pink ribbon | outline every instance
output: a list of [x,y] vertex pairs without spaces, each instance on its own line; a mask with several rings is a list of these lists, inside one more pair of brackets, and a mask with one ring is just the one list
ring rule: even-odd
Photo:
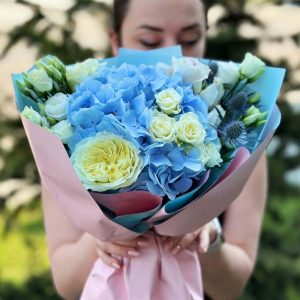
[[122,267],[118,270],[104,264],[101,260],[97,260],[87,280],[80,300],[172,300],[176,299],[185,300],[203,300],[203,293],[201,271],[197,251],[193,248],[185,249],[176,255],[164,249],[164,244],[162,239],[153,234],[149,240],[150,245],[146,248],[141,249],[141,256],[131,259],[124,258]]

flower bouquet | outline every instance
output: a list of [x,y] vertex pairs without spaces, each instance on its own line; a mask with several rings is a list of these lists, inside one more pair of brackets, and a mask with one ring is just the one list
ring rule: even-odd
[[[147,52],[121,49],[118,57],[105,60],[90,59],[74,65],[66,66],[54,56],[48,56],[38,61],[32,69],[25,73],[13,76],[17,105],[43,182],[54,199],[76,226],[102,240],[128,239],[153,229],[160,235],[178,235],[193,231],[220,214],[240,193],[280,122],[280,113],[275,104],[284,75],[284,69],[269,68],[258,58],[248,53],[241,64],[183,57],[179,46]],[[125,262],[122,270],[115,270],[97,261],[88,281],[81,299],[100,299],[102,295],[109,299],[187,299],[202,299],[201,279],[196,250],[184,250],[177,258],[163,250],[160,240],[153,236],[152,244],[140,258]],[[144,278],[140,278],[138,270],[142,266],[151,270]],[[195,275],[192,280],[189,275],[190,271]]]

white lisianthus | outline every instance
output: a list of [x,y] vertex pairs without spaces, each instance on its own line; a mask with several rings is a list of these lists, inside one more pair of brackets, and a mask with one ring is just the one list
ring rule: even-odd
[[224,90],[223,82],[220,78],[216,77],[214,78],[214,82],[205,88],[200,94],[201,97],[207,102],[209,110],[211,110],[214,106],[218,105],[220,100],[221,100],[224,95],[225,91]]
[[223,82],[225,84],[232,85],[236,84],[239,78],[240,74],[239,75],[239,70],[236,64],[232,62],[227,63],[225,62],[218,62],[218,70],[216,76],[220,78]]
[[180,143],[180,142],[189,143],[187,144],[197,145],[203,142],[206,136],[206,132],[203,126],[200,122],[198,117],[195,113],[191,112],[182,115],[178,121],[176,123],[176,141]]
[[247,53],[243,61],[240,66],[239,71],[241,76],[253,81],[257,79],[265,70],[266,65],[265,64],[261,59],[255,56],[250,53]]
[[157,105],[164,113],[169,114],[177,114],[181,112],[181,107],[180,105],[182,101],[182,97],[174,88],[171,88],[164,90],[155,95],[156,103]]
[[52,90],[53,86],[53,82],[51,78],[48,75],[45,70],[41,69],[34,69],[28,73],[27,74],[26,78],[29,83],[37,90],[43,93],[44,92],[48,92]]
[[[222,120],[218,112],[219,110],[220,113],[222,117],[224,117],[226,112],[222,107],[221,105],[217,105],[216,108],[211,110],[208,114],[208,123],[213,125],[217,127],[221,122]],[[218,110],[217,112],[217,108]]]
[[183,81],[186,83],[193,83],[197,81],[201,81],[201,82],[207,79],[208,78],[211,71],[209,67],[205,64],[201,63],[198,59],[189,57],[184,57],[180,58],[173,58],[172,60],[173,72],[175,73],[177,72],[183,75]]
[[220,166],[220,163],[223,161],[220,154],[220,149],[221,147],[213,143],[209,143],[207,144],[203,144],[199,145],[200,150],[201,154],[200,158],[204,165],[209,168],[212,168],[216,166]]
[[139,155],[140,151],[135,145],[121,137],[108,132],[102,132],[95,136],[86,138],[77,144],[71,158],[73,166],[80,179],[86,188],[98,192],[103,192],[109,190],[115,190],[120,188],[127,187],[134,183],[137,179],[143,168],[143,160]]
[[159,62],[159,63],[156,64],[157,69],[164,73],[168,75],[172,75],[172,66],[169,65],[164,63]]
[[56,120],[59,121],[66,119],[67,115],[67,106],[69,102],[69,97],[66,95],[62,93],[58,93],[48,99],[45,104],[45,112],[47,116]]
[[51,131],[52,133],[56,135],[61,139],[64,144],[67,144],[70,138],[74,132],[74,130],[69,122],[65,120],[63,120],[52,126]]
[[42,118],[40,114],[30,107],[26,106],[23,110],[21,114],[27,119],[34,123],[38,125],[42,125]]
[[89,76],[95,73],[99,68],[101,64],[97,59],[88,59],[80,63],[77,63],[66,68],[66,78],[69,85],[74,92],[75,90],[77,85],[79,85],[85,79]]
[[176,120],[163,113],[159,112],[156,109],[153,114],[152,121],[150,128],[150,132],[154,140],[160,142],[173,142],[175,139],[175,126]]

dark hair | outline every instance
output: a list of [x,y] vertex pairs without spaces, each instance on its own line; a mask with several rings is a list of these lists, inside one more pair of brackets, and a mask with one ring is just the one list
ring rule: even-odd
[[[127,13],[130,2],[130,0],[114,0],[113,7],[113,27],[114,31],[118,34],[120,34],[122,25],[123,22]],[[208,4],[207,6],[206,0],[201,0],[203,4],[205,9],[205,13],[207,14]]]

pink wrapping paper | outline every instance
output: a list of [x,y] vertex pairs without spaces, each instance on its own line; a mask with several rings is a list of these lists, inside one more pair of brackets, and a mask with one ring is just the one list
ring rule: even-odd
[[[165,251],[160,240],[153,236],[151,246],[144,251],[140,257],[124,261],[124,267],[117,271],[105,265],[101,261],[97,261],[87,281],[81,300],[103,299],[108,300],[149,300],[169,300],[173,299],[190,300],[192,295],[194,300],[202,300],[201,272],[197,257],[196,250],[186,250],[177,256]],[[138,235],[107,218],[89,192],[85,190],[73,168],[65,149],[58,137],[22,117],[22,121],[25,129],[43,182],[53,198],[59,206],[78,228],[91,234],[102,241],[131,239]],[[161,224],[153,226],[154,231],[162,235],[176,236],[194,231],[221,213],[241,192],[256,164],[269,142],[274,133],[276,127],[271,118],[265,133],[264,140],[255,152],[250,157],[247,151],[240,149],[238,155],[226,173],[213,188],[202,197],[192,202],[175,216]],[[136,212],[161,206],[161,198],[146,192],[132,192],[115,195],[111,195],[106,198],[101,196],[103,202],[111,200],[111,205],[116,206],[115,202],[119,197],[125,206],[131,196],[138,205]],[[152,225],[153,221],[167,215],[162,207],[148,222]],[[119,213],[131,213],[122,206]],[[272,115],[280,113],[275,108]],[[272,119],[276,120],[276,116]]]
[[[64,147],[59,138],[46,130],[22,117],[22,121],[28,138],[43,182],[46,186],[51,195],[58,205],[77,227],[91,234],[97,238],[104,241],[111,240],[122,240],[135,238],[138,234],[125,228],[106,217],[90,194],[83,186],[74,170]],[[168,235],[172,236],[191,232],[205,224],[210,220],[220,214],[241,192],[256,164],[274,133],[275,128],[270,130],[260,147],[249,157],[243,152],[237,163],[238,167],[217,185],[203,196],[190,204],[183,210],[169,220],[159,225],[154,226],[155,230],[162,235]],[[141,209],[149,206],[149,202],[154,206],[159,206],[161,200],[156,196],[146,192],[142,197],[138,197]],[[164,208],[162,209],[149,220],[149,224],[159,216],[165,216]],[[128,197],[127,193],[119,194],[119,197]]]
[[121,269],[117,270],[104,264],[101,260],[97,260],[93,268],[87,281],[80,300],[159,300],[172,300],[176,299],[185,300],[203,300],[203,292],[200,266],[196,250],[191,248],[183,251],[176,256],[172,255],[169,251],[164,250],[163,241],[152,234],[150,241],[150,246],[146,248],[141,249],[141,256],[133,259],[123,259],[123,265]]

